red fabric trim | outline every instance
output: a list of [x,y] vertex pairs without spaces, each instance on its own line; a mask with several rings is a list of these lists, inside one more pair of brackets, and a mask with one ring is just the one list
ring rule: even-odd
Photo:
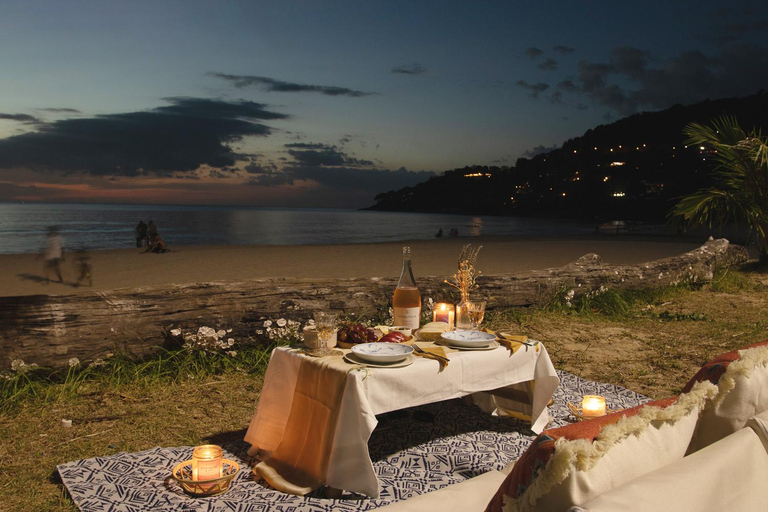
[[740,359],[739,351],[768,345],[768,340],[757,343],[732,351],[720,355],[710,361],[703,366],[686,385],[683,389],[681,393],[688,393],[696,383],[708,380],[714,384],[718,384],[720,379],[727,369],[730,363]]
[[498,512],[502,510],[503,500],[506,495],[517,499],[523,495],[542,471],[554,453],[556,441],[561,438],[566,440],[587,439],[593,442],[605,426],[616,423],[623,417],[630,417],[639,413],[643,407],[650,406],[665,408],[675,403],[678,397],[672,397],[650,402],[628,409],[609,414],[605,416],[575,423],[545,431],[536,438],[515,464],[513,468],[487,506],[486,512]]

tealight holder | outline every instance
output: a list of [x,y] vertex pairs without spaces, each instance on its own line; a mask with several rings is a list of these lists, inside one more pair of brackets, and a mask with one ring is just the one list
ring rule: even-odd
[[[568,402],[567,406],[572,415],[579,421],[587,420],[604,416],[607,414],[621,411],[622,409],[618,409],[610,408],[605,402],[604,397],[597,395],[586,395],[578,405]],[[585,409],[585,403],[589,406]],[[592,404],[597,403],[596,407]]]
[[239,463],[228,459],[222,459],[222,476],[214,479],[206,480],[197,480],[193,479],[193,461],[190,459],[176,465],[173,469],[172,476],[187,494],[198,497],[216,496],[225,493],[229,488],[232,481],[239,471]]

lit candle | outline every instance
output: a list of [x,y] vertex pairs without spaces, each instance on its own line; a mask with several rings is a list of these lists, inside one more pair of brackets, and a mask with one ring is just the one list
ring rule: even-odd
[[433,313],[433,321],[438,322],[443,322],[448,323],[450,328],[453,328],[455,315],[454,308],[452,304],[444,303],[436,303]]
[[604,397],[597,395],[584,395],[582,402],[582,415],[587,418],[599,417],[605,415],[606,411],[606,406]]
[[[223,472],[223,458],[222,447],[215,445],[202,445],[194,448],[192,456],[192,479],[195,481],[213,480],[221,477]],[[203,486],[199,486],[204,490],[213,486]]]

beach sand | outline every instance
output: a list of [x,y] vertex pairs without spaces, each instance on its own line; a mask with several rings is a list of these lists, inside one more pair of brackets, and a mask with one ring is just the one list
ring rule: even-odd
[[609,264],[635,264],[681,254],[702,246],[706,239],[680,239],[623,235],[622,236],[553,238],[549,237],[482,237],[426,240],[393,243],[303,246],[217,246],[171,247],[172,251],[164,254],[141,253],[138,248],[89,252],[94,286],[73,286],[79,274],[76,254],[67,253],[61,267],[65,283],[49,282],[44,278],[43,259],[38,255],[0,255],[0,296],[49,295],[64,295],[114,289],[197,282],[232,281],[274,277],[329,278],[373,277],[398,277],[402,266],[402,246],[409,245],[412,249],[413,270],[417,280],[419,276],[451,276],[456,270],[458,256],[464,244],[482,245],[476,267],[485,275],[560,267],[588,253],[596,253]]

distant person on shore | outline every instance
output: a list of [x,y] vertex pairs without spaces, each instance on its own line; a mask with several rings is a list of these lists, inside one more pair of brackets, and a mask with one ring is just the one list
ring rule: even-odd
[[50,281],[49,272],[53,271],[58,278],[58,282],[62,283],[63,279],[61,271],[61,261],[63,261],[65,249],[64,242],[57,226],[48,226],[46,245],[44,256],[45,261],[44,270],[45,278]]
[[77,266],[79,271],[79,275],[76,282],[74,286],[76,287],[80,286],[81,282],[88,280],[88,285],[92,287],[92,266],[89,255],[84,251],[79,251],[77,258]]
[[435,236],[437,238],[442,238],[443,234],[443,232],[442,228],[439,228],[439,229]]
[[145,252],[161,253],[170,252],[165,242],[156,232],[155,235],[151,238],[148,246]]
[[153,220],[150,219],[147,226],[147,232],[146,230],[147,239],[151,242],[152,238],[156,235],[158,235],[158,231],[156,226]]
[[449,235],[451,237],[458,237],[458,229],[455,227],[450,230]]
[[134,233],[136,238],[136,247],[146,247],[148,242],[148,227],[146,223],[141,219],[138,224],[134,229]]

